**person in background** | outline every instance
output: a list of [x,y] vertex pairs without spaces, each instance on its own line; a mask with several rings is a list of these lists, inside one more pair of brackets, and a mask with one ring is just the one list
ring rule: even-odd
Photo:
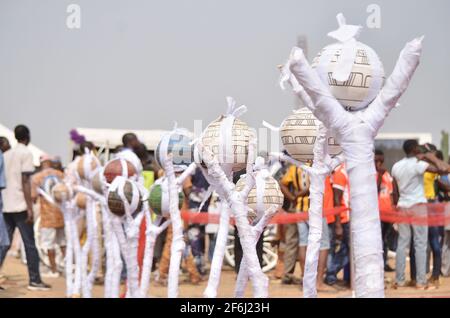
[[[35,169],[33,162],[33,155],[27,146],[30,141],[30,131],[25,125],[19,125],[14,128],[15,137],[18,143],[14,148],[8,151],[4,154],[7,187],[2,192],[4,207],[3,214],[8,232],[9,239],[11,240],[14,231],[17,226],[25,245],[27,264],[29,276],[28,290],[50,290],[50,285],[44,283],[41,279],[39,271],[39,256],[35,245],[33,223],[33,215],[30,178]],[[0,263],[4,260],[7,250],[3,248],[0,252]]]
[[[275,239],[272,243],[273,246],[276,246],[278,257],[277,263],[271,279],[283,279],[284,267],[285,241],[284,224],[276,224],[276,235]],[[270,168],[269,170],[277,182],[280,182],[290,165],[284,161],[280,162],[278,159],[272,158],[270,160]],[[282,209],[284,211],[288,211],[290,207],[291,203],[285,196],[284,199]],[[288,155],[287,150],[283,150],[283,155]]]
[[[11,256],[16,258],[20,258],[24,259],[23,254],[23,243],[18,229],[16,229],[13,234],[13,237],[11,241],[10,239],[10,245],[9,249],[7,253],[7,256]],[[1,136],[0,139],[0,150],[4,153],[11,149],[11,146],[8,139],[5,137]]]
[[[433,267],[431,276],[429,280],[429,283],[439,287],[439,280],[441,268],[442,260],[442,252],[441,241],[443,237],[444,232],[443,227],[439,226],[428,226],[428,240],[430,249],[429,248],[427,255],[427,274],[429,271],[430,250],[433,255]],[[430,203],[437,203],[437,198],[436,183],[439,179],[439,174],[436,172],[432,172],[426,171],[424,174],[424,188],[425,196],[429,204]],[[435,145],[429,144],[425,144],[424,147],[426,151],[431,153],[437,156],[437,149]]]
[[9,141],[6,137],[0,136],[0,150],[3,154],[4,153],[11,149],[11,147]]
[[[435,182],[435,186],[437,194],[437,198],[438,202],[449,202],[450,200],[450,174],[443,174],[445,175],[441,175],[437,178]],[[442,151],[440,151],[440,150],[436,152],[436,157],[441,160],[445,160]]]
[[[426,150],[421,152],[417,140],[406,140],[403,145],[403,149],[405,153],[406,157],[394,164],[392,171],[392,175],[396,183],[399,192],[397,206],[401,210],[409,210],[414,209],[418,215],[427,215],[427,207],[421,204],[427,203],[424,188],[424,173],[427,172],[443,174],[448,174],[450,170],[450,166],[436,157],[434,153]],[[428,226],[400,223],[398,227],[399,234],[398,243],[396,254],[396,281],[393,288],[408,286],[405,281],[406,251],[411,244],[411,236],[413,240],[415,264],[411,270],[413,272],[415,268],[415,275],[416,281],[411,282],[418,289],[425,290],[435,288],[436,285],[428,285],[426,277],[426,254],[428,234]]]
[[[442,251],[442,263],[441,272],[444,277],[450,277],[450,224],[444,227],[444,235]],[[439,202],[444,203],[450,202],[450,174],[442,175],[440,179],[437,182],[438,194],[438,198]],[[439,159],[443,160],[443,155],[441,151],[438,151],[436,155]]]
[[144,182],[144,186],[148,191],[153,183],[154,183],[155,179],[155,174],[153,162],[152,157],[148,151],[146,146],[142,143],[141,143],[135,148],[135,153],[138,157],[140,159],[143,170],[142,171],[142,175]]
[[[170,262],[171,248],[173,236],[172,225],[167,228],[164,244],[162,249],[162,253],[159,265],[158,282],[163,285],[167,285],[167,280],[169,269]],[[191,283],[195,285],[199,284],[201,277],[200,273],[199,273],[195,264],[194,259],[189,248],[183,252],[183,263],[185,270],[188,272],[190,284]],[[184,195],[184,199],[181,210],[186,210],[188,206],[188,201],[189,195],[192,189],[192,185],[191,178],[187,177],[183,183],[182,187]],[[176,176],[178,176],[180,172],[176,172]]]
[[[382,150],[376,148],[374,157],[377,174],[377,187],[379,204],[380,214],[384,211],[389,211],[398,199],[393,197],[394,193],[398,193],[398,191],[394,191],[394,186],[393,179],[389,173],[384,166],[384,154]],[[383,252],[384,268],[385,272],[392,272],[396,270],[389,266],[387,257],[389,248],[389,238],[394,230],[392,223],[386,222],[381,221],[381,225],[383,246]]]
[[[197,212],[208,212],[209,205],[211,197],[207,197],[208,194],[209,184],[199,167],[197,168],[191,178],[192,187],[189,196],[189,210]],[[187,232],[188,240],[192,254],[194,258],[197,269],[201,275],[206,275],[204,259],[205,249],[205,225],[197,224],[189,224]],[[203,206],[200,205],[204,202]]]
[[[310,183],[308,175],[300,168],[291,164],[280,181],[280,188],[285,197],[290,203],[290,205],[286,212],[295,213],[306,213],[309,208],[309,187]],[[293,275],[294,273],[296,262],[299,256],[299,235],[297,222],[292,224],[286,224],[284,227],[285,245],[284,260],[284,271],[282,279],[282,284],[301,284],[301,280]]]
[[[208,236],[208,260],[210,264],[212,261],[215,247],[217,236],[219,225],[215,222],[206,224],[205,228],[205,232]],[[214,192],[209,199],[208,212],[210,216],[215,216],[220,217],[221,204],[220,199]]]
[[335,215],[335,221],[329,225],[331,239],[330,244],[330,248],[325,283],[332,286],[337,283],[337,274],[344,268],[344,283],[348,288],[350,285],[350,215],[348,208],[349,208],[349,185],[348,176],[346,171],[345,164],[342,164],[336,168],[331,177],[331,181],[333,193],[333,200],[334,208],[341,208],[345,209],[344,211]]
[[[1,195],[1,190],[5,189],[6,185],[5,175],[4,170],[4,164],[3,153],[1,149],[0,152],[0,250],[2,249],[6,249],[10,244],[10,242],[7,231],[2,212],[3,208],[2,196]],[[0,280],[4,279],[3,275],[0,274]],[[0,290],[3,290],[4,288],[0,286]],[[1,261],[0,264],[0,270],[2,266],[2,265]],[[2,283],[1,280],[0,283]]]
[[141,144],[137,136],[133,133],[125,133],[122,138],[123,148],[117,153],[116,158],[121,158],[126,160],[133,164],[136,170],[137,174],[142,182],[143,184],[143,179],[142,175],[143,167],[141,161],[136,153],[139,149]]
[[45,190],[47,183],[54,183],[62,181],[64,178],[64,174],[60,171],[53,168],[53,159],[48,156],[41,156],[41,170],[32,176],[31,183],[31,196],[33,201],[38,203],[40,207],[40,223],[41,245],[42,248],[47,251],[50,265],[50,272],[41,274],[42,276],[50,278],[56,278],[60,276],[56,263],[56,249],[59,248],[64,256],[65,254],[65,246],[66,246],[64,230],[64,221],[62,213],[60,209],[46,200],[45,198],[40,195],[38,189],[41,189]]

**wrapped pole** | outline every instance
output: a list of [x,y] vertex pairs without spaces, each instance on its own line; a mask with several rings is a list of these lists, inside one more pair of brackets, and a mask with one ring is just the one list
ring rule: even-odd
[[169,195],[169,207],[170,217],[172,224],[173,236],[171,248],[171,255],[169,268],[168,285],[168,298],[174,298],[178,297],[178,283],[182,252],[184,251],[185,245],[183,234],[183,224],[178,206],[179,202],[178,193],[178,188],[172,161],[172,154],[169,154],[164,162],[165,166],[165,171],[168,179]]
[[74,262],[73,239],[71,231],[71,224],[73,217],[74,210],[73,201],[65,200],[59,204],[56,203],[54,199],[50,195],[40,188],[38,188],[37,191],[47,202],[60,208],[62,212],[64,220],[64,230],[66,238],[66,245],[65,266],[66,288],[66,297],[72,297],[74,293],[74,274],[73,276]]
[[64,223],[65,227],[64,228],[66,239],[66,248],[65,265],[66,287],[66,296],[70,298],[73,294],[74,278],[73,272],[74,268],[74,258],[73,239],[71,235],[72,234],[70,230],[71,227],[72,209],[69,202],[64,202],[61,207],[63,213],[64,219]]
[[220,209],[219,228],[217,234],[215,246],[213,254],[207,286],[203,293],[204,297],[209,298],[217,298],[217,290],[219,285],[223,261],[225,253],[229,230],[230,214],[230,210],[228,204],[224,202],[220,202]]
[[[235,293],[235,298],[243,298],[244,294],[249,278],[249,272],[247,264],[246,259],[243,258],[240,266],[238,275],[236,280]],[[269,223],[273,216],[278,210],[278,206],[271,206],[264,214],[257,224],[250,229],[254,232],[255,239],[254,246],[256,250],[256,245],[265,228]]]
[[88,197],[87,202],[85,214],[86,216],[86,241],[81,249],[82,283],[82,293],[84,298],[91,298],[91,291],[89,287],[88,276],[88,258],[92,245],[93,235],[92,230],[93,232],[92,208],[91,199]]
[[72,239],[73,248],[75,263],[75,276],[73,289],[73,293],[72,297],[77,298],[81,297],[82,279],[82,254],[78,231],[76,223],[81,216],[79,209],[74,208],[74,213],[70,220],[70,236]]
[[[243,252],[243,256],[246,260],[253,287],[253,296],[256,298],[264,298],[268,296],[268,279],[264,274],[261,269],[257,255],[253,243],[255,240],[255,233],[251,232],[251,227],[247,218],[247,211],[246,200],[249,192],[255,184],[255,180],[253,174],[248,174],[249,178],[246,179],[246,185],[241,192],[235,191],[235,185],[229,181],[226,175],[220,166],[217,159],[212,153],[205,150],[200,141],[196,144],[199,149],[198,153],[201,154],[203,162],[207,165],[208,171],[205,175],[210,184],[213,184],[219,195],[227,201],[234,214],[241,241]],[[252,167],[256,143],[256,141],[253,137],[250,142],[247,166],[247,171],[253,171]]]
[[[127,271],[127,297],[136,298],[140,297],[139,286],[139,277],[137,253],[139,238],[139,227],[143,217],[142,208],[138,210],[141,199],[141,193],[137,184],[121,176],[117,176],[108,189],[108,196],[112,193],[116,193],[119,197],[123,205],[122,214],[118,215],[111,213],[112,223],[112,227],[118,242],[120,250],[125,260]],[[131,203],[126,196],[125,188],[127,184],[131,187]]]
[[136,228],[136,223],[129,224],[125,225],[126,228],[125,233],[122,225],[122,221],[119,217],[114,216],[112,221],[113,229],[119,244],[120,250],[125,260],[125,264],[127,269],[127,295],[132,298],[136,298],[140,297],[139,288],[139,281],[137,257],[138,235],[138,231]]
[[308,63],[301,49],[294,48],[287,67],[292,74],[291,80],[294,88],[301,86],[312,101],[311,112],[329,129],[334,130],[343,149],[350,185],[350,206],[352,211],[351,232],[353,240],[352,245],[354,253],[355,271],[354,281],[356,297],[384,297],[384,283],[381,234],[376,183],[373,157],[374,139],[390,111],[396,106],[397,102],[406,89],[419,63],[422,47],[422,37],[407,43],[402,51],[392,74],[373,102],[367,108],[352,113],[346,112]]
[[[87,239],[86,243],[82,249],[82,263],[84,267],[83,272],[83,284],[84,286],[83,297],[87,298],[91,298],[92,289],[94,285],[94,281],[100,266],[100,249],[98,237],[97,210],[97,201],[99,204],[103,212],[103,207],[106,203],[104,198],[91,189],[89,185],[85,184],[85,186],[74,186],[74,190],[85,194],[88,196],[86,215]],[[109,294],[109,281],[105,278],[105,294]],[[89,272],[87,267],[89,252],[91,256],[91,268]]]
[[143,266],[142,274],[140,284],[140,293],[142,298],[146,298],[148,294],[153,258],[154,248],[157,236],[169,226],[171,222],[170,220],[167,220],[162,224],[158,226],[160,222],[160,218],[157,218],[152,225],[150,213],[147,206],[144,211],[144,215],[146,219],[146,224],[150,224],[146,230],[146,239],[144,255]]
[[323,201],[324,185],[326,176],[332,172],[338,164],[342,161],[342,157],[338,157],[331,166],[326,164],[327,154],[327,145],[326,141],[327,135],[327,129],[320,123],[318,136],[314,148],[314,159],[312,168],[309,172],[311,182],[310,188],[309,228],[308,243],[305,262],[305,271],[303,281],[303,292],[305,298],[313,298],[317,297],[317,290],[316,286],[317,278],[318,262],[320,250],[320,243],[322,235],[323,213]]
[[110,294],[109,294],[111,298],[118,298],[120,295],[120,289],[121,273],[123,268],[123,264],[121,256],[119,243],[116,235],[115,235],[113,230],[111,216],[108,214],[110,233],[109,231],[109,236],[111,239],[109,243],[109,249],[107,252],[107,263],[111,266],[110,270],[106,269],[108,274],[108,270],[110,274]]

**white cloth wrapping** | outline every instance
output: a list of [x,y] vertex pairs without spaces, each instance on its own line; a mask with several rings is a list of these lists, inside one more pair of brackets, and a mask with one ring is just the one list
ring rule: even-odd
[[219,226],[216,238],[212,261],[211,262],[210,271],[207,286],[203,292],[203,296],[207,298],[217,298],[217,292],[220,281],[222,266],[227,244],[229,230],[230,212],[229,205],[225,202],[221,200],[219,212],[220,210]]
[[178,187],[172,160],[172,154],[169,154],[165,159],[164,163],[169,189],[169,207],[170,217],[172,224],[173,235],[171,247],[171,253],[168,278],[168,298],[174,298],[178,297],[178,285],[179,275],[182,253],[185,247],[185,244],[183,234],[183,225],[179,208],[178,207],[179,202],[178,191]]
[[374,139],[391,109],[395,107],[398,100],[406,89],[419,63],[422,47],[422,38],[418,38],[406,44],[401,53],[393,72],[376,98],[366,109],[353,113],[346,112],[310,67],[301,49],[293,48],[287,69],[292,72],[293,77],[289,77],[295,90],[296,85],[295,81],[304,88],[312,102],[311,109],[316,117],[329,129],[334,131],[343,149],[350,185],[350,205],[352,212],[351,232],[355,269],[354,281],[355,295],[359,297],[384,297],[384,284],[381,234],[375,173],[373,158]]
[[139,278],[137,256],[139,229],[139,225],[142,218],[142,212],[134,219],[126,219],[123,225],[121,218],[113,215],[112,222],[113,229],[119,243],[120,251],[124,258],[127,270],[127,297],[134,298],[140,298],[139,283]]
[[[241,262],[238,275],[236,281],[235,291],[234,294],[236,298],[243,298],[249,277],[249,273],[247,263],[244,257]],[[278,210],[278,206],[271,206],[264,214],[255,226],[250,229],[254,232],[255,239],[254,243],[254,247],[256,250],[256,245],[265,228],[269,223],[273,216]]]
[[[81,250],[78,233],[76,226],[77,219],[81,216],[77,215],[77,214],[74,200],[66,201],[61,204],[57,204],[49,194],[39,188],[38,191],[41,196],[51,204],[58,206],[61,210],[63,215],[65,228],[64,228],[66,239],[65,271],[66,275],[66,297],[78,297],[81,293],[82,279]],[[75,268],[75,276],[74,273],[74,266]],[[69,187],[70,191],[73,190]]]
[[[106,270],[104,284],[104,298],[115,298],[119,297],[120,287],[120,276],[122,269],[122,262],[118,245],[118,242],[116,238],[112,233],[111,221],[105,197],[86,187],[80,186],[75,186],[74,190],[85,194],[89,196],[99,204],[101,211],[103,230],[103,237],[104,247],[106,254]],[[100,259],[94,263],[96,263],[96,272],[100,263]],[[95,251],[94,254],[99,256],[99,252]],[[96,251],[97,247],[94,247]],[[90,272],[94,274],[94,271]]]
[[147,206],[144,211],[144,216],[146,220],[147,227],[146,228],[146,240],[144,254],[143,265],[140,283],[140,290],[141,298],[147,298],[149,288],[153,259],[154,248],[157,236],[169,226],[171,222],[170,220],[167,220],[162,224],[158,226],[161,220],[161,217],[158,217],[152,225],[150,212]]
[[82,293],[84,298],[91,298],[91,292],[92,286],[89,281],[88,276],[88,257],[90,252],[92,248],[94,237],[94,230],[95,226],[93,222],[93,217],[95,217],[92,206],[92,201],[88,196],[87,201],[85,214],[86,220],[86,241],[81,249],[82,283]]
[[311,180],[310,187],[309,229],[308,242],[305,263],[305,271],[303,279],[303,293],[305,298],[313,298],[317,297],[317,291],[316,286],[318,261],[320,249],[320,243],[322,235],[323,217],[323,201],[324,185],[326,176],[332,172],[343,160],[342,155],[331,160],[327,154],[327,145],[326,141],[327,135],[327,129],[320,123],[319,130],[319,134],[314,147],[314,160],[312,169],[308,171]]
[[[125,261],[127,272],[127,292],[126,297],[137,298],[141,296],[139,288],[139,270],[137,258],[137,254],[139,239],[139,230],[143,215],[142,211],[136,211],[140,198],[139,198],[141,191],[138,184],[124,177],[118,176],[114,180],[110,186],[107,195],[112,191],[117,191],[117,192],[123,203],[125,209],[125,213],[123,217],[118,216],[110,213],[112,223],[112,227],[119,244],[120,250]],[[126,182],[132,182],[132,196],[131,203],[128,202],[124,192],[124,186]],[[133,218],[132,213],[136,216]]]
[[303,290],[305,298],[313,298],[317,296],[316,284],[317,276],[317,268],[320,249],[320,243],[322,235],[323,201],[324,184],[326,176],[332,172],[338,166],[345,160],[342,154],[332,158],[328,154],[326,150],[327,146],[326,142],[327,130],[321,123],[319,129],[319,134],[314,148],[314,163],[312,167],[307,166],[289,156],[279,153],[272,153],[271,156],[280,160],[292,163],[306,171],[310,177],[311,182],[310,189],[309,230],[307,253],[305,263],[305,272],[303,280]]
[[[243,251],[243,258],[246,259],[250,277],[253,285],[253,296],[256,298],[264,298],[268,296],[268,279],[262,271],[259,262],[254,244],[255,238],[255,234],[251,229],[247,216],[247,207],[246,202],[248,194],[255,184],[255,179],[252,173],[247,173],[246,184],[244,188],[241,192],[235,191],[235,185],[228,180],[227,176],[220,166],[218,161],[211,152],[207,151],[199,141],[196,146],[199,147],[198,153],[202,154],[202,159],[208,168],[208,172],[204,174],[210,184],[213,185],[220,197],[228,202],[229,206],[234,214],[239,235]],[[253,171],[252,167],[254,160],[254,156],[256,145],[256,139],[251,137],[249,148],[247,167],[247,171]]]
[[107,233],[105,231],[105,240],[110,236],[110,241],[107,247],[105,244],[105,248],[108,248],[107,252],[107,264],[106,273],[109,277],[110,283],[109,281],[110,290],[107,295],[111,298],[116,298],[120,297],[120,289],[121,273],[123,268],[123,264],[120,252],[120,248],[118,240],[113,230],[111,216],[110,212],[106,209],[108,224],[107,226],[109,229]]
[[[100,250],[98,234],[97,214],[96,209],[99,195],[92,191],[90,183],[88,180],[80,180],[81,185],[75,185],[73,189],[87,195],[86,209],[85,213],[86,221],[86,240],[81,250],[82,288],[84,298],[92,298],[92,290],[95,278],[100,266]],[[89,160],[85,159],[84,164],[85,176],[91,178],[94,172],[89,169],[91,160],[97,160],[94,155],[88,156]],[[90,254],[91,256],[91,267],[89,272],[88,268],[88,259]],[[89,161],[89,165],[85,163]]]
[[69,220],[70,233],[70,237],[72,241],[73,247],[73,251],[75,263],[75,275],[73,287],[73,292],[72,297],[81,297],[82,279],[82,254],[78,231],[77,227],[77,223],[78,219],[82,217],[82,215],[79,210],[79,209],[75,207],[72,201],[72,210],[73,214]]
[[72,211],[73,207],[70,207],[70,202],[64,202],[61,206],[62,211],[64,219],[64,228],[66,239],[66,245],[65,266],[66,288],[66,297],[70,297],[73,295],[74,277],[74,272],[73,274],[74,266],[73,239],[71,236],[70,226],[72,215]]

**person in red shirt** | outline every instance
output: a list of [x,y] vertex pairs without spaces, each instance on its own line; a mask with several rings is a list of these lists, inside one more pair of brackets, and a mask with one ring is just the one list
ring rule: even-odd
[[[325,283],[329,285],[334,285],[337,281],[337,275],[341,269],[344,269],[344,280],[348,286],[350,283],[350,231],[349,223],[350,217],[349,210],[348,209],[338,214],[336,214],[334,222],[329,224],[330,242],[330,248]],[[335,208],[349,208],[349,191],[348,176],[345,168],[345,164],[342,164],[336,168],[331,177],[331,182],[333,194],[333,204]]]
[[[375,157],[374,157],[377,174],[377,184],[379,204],[380,216],[384,211],[388,211],[392,208],[394,201],[393,195],[398,192],[394,191],[395,184],[392,177],[389,173],[384,166],[384,154],[382,150],[376,149],[375,152]],[[387,255],[389,247],[389,239],[392,235],[394,230],[392,223],[381,221],[383,248],[384,270],[387,272],[392,272],[396,270],[390,267],[387,261]]]

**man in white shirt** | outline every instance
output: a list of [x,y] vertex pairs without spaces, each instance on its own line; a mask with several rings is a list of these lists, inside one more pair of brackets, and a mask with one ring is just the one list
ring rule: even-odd
[[116,158],[124,159],[128,161],[135,167],[137,176],[138,176],[138,181],[143,183],[143,178],[142,174],[143,168],[141,161],[134,151],[140,146],[140,142],[137,137],[134,133],[126,133],[122,138],[123,148],[118,154],[117,152]]
[[[420,153],[417,140],[406,140],[403,145],[406,157],[394,164],[392,171],[392,175],[397,185],[399,196],[397,207],[404,210],[409,210],[413,209],[416,213],[426,215],[427,211],[426,206],[419,205],[427,202],[424,191],[423,179],[423,175],[426,171],[443,174],[450,172],[450,167],[431,153]],[[398,227],[399,235],[396,253],[396,287],[401,287],[405,286],[406,250],[411,246],[411,234],[413,237],[413,242],[415,258],[416,272],[416,280],[415,287],[419,289],[427,289],[426,268],[426,255],[428,232],[428,227],[426,226],[401,223]]]
[[[6,188],[2,190],[3,206],[3,214],[10,242],[16,226],[18,228],[24,243],[26,254],[27,264],[29,276],[28,290],[49,290],[50,286],[42,282],[39,271],[39,256],[35,245],[33,225],[33,215],[30,178],[35,169],[33,162],[33,157],[31,152],[27,146],[30,141],[30,133],[28,128],[23,125],[19,125],[14,129],[15,137],[18,142],[16,146],[4,154],[4,158],[6,182]],[[9,246],[0,249],[0,264],[4,259]]]

